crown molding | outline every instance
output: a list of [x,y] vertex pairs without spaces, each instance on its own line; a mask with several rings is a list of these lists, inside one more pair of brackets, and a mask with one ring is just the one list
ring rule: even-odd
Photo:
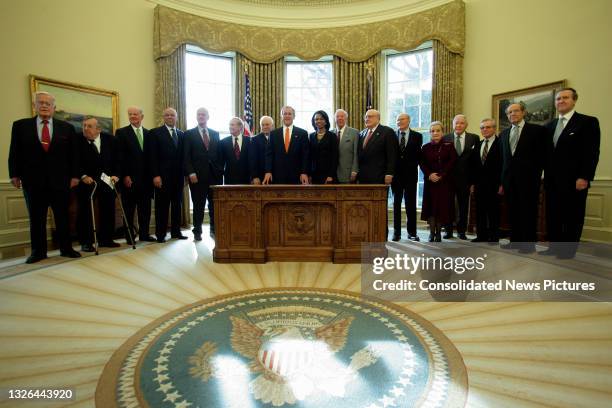
[[387,20],[410,15],[457,0],[303,0],[299,1],[289,0],[147,0],[152,3],[200,16],[229,23],[262,27],[305,29],[337,27],[351,26]]

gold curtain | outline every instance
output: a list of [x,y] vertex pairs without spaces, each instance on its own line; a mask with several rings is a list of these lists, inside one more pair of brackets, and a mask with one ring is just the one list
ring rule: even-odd
[[174,108],[178,114],[178,119],[177,128],[181,129],[185,129],[186,123],[186,106],[185,83],[185,66],[186,44],[182,44],[167,57],[160,57],[155,61],[156,65],[155,107],[155,121],[161,126],[163,110],[168,107]]
[[280,111],[283,105],[284,85],[284,59],[282,58],[270,63],[258,63],[251,60],[239,53],[236,54],[236,79],[237,89],[236,112],[238,112],[238,116],[242,117],[244,112],[245,80],[245,68],[249,75],[254,127],[256,133],[259,132],[259,119],[264,115],[270,116],[274,119],[276,128],[281,124]]
[[452,132],[452,120],[455,115],[462,112],[463,106],[463,55],[452,52],[441,41],[433,40],[433,52],[434,66],[432,90],[432,121],[437,120],[441,121],[444,125],[445,132]]
[[[160,57],[155,61],[156,67],[156,77],[154,113],[156,123],[160,126],[163,122],[163,110],[170,106],[178,112],[176,128],[185,130],[186,124],[186,106],[185,83],[185,65],[186,45],[183,44],[167,57]],[[189,191],[185,187],[183,191],[182,218],[181,227],[186,227],[190,224]]]
[[334,105],[337,109],[341,108],[348,112],[348,125],[357,129],[362,129],[364,125],[363,119],[366,108],[368,81],[368,70],[371,74],[372,92],[372,105],[374,109],[379,109],[379,89],[378,85],[381,54],[379,53],[361,62],[351,62],[344,59],[342,57],[334,56],[333,63],[334,85]]
[[315,60],[325,55],[337,55],[348,61],[356,62],[363,61],[384,49],[394,49],[398,51],[411,50],[426,41],[436,39],[444,43],[448,49],[456,53],[463,53],[465,46],[465,6],[462,0],[456,0],[443,5],[409,15],[383,21],[344,27],[328,27],[324,29],[291,29],[245,25],[211,19],[187,13],[158,5],[155,10],[154,58],[170,55],[176,48],[185,43],[191,43],[212,52],[236,51],[254,61],[262,63],[271,63],[286,55],[294,55],[306,60]]

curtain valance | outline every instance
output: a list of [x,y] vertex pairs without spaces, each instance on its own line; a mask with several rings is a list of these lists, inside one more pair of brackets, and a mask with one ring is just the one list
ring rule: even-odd
[[394,49],[400,51],[410,50],[429,40],[438,40],[452,53],[463,55],[465,44],[465,6],[462,0],[458,0],[411,15],[385,21],[346,27],[315,29],[289,29],[265,28],[218,21],[160,6],[155,8],[154,55],[155,59],[169,56],[182,44],[193,44],[211,52],[237,51],[254,62],[269,63],[287,55],[294,55],[306,60],[317,59],[325,55],[336,55],[351,63],[363,61],[385,49]]

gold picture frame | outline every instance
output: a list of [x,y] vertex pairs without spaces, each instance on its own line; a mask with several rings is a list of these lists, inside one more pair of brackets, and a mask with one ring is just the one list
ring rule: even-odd
[[527,113],[524,119],[528,122],[543,125],[556,117],[556,110],[554,100],[556,92],[566,86],[566,81],[562,80],[545,84],[497,94],[492,96],[492,117],[497,121],[498,134],[510,127],[510,123],[506,117],[505,110],[510,104],[523,102],[527,108]]
[[[51,93],[56,99],[56,109],[54,117],[68,122],[74,125],[77,132],[82,132],[82,117],[90,115],[97,118],[104,132],[114,134],[119,124],[119,96],[118,92],[47,78],[30,74],[29,78],[32,101],[34,103],[34,96],[36,91],[45,91]],[[34,104],[32,104],[32,112],[35,116]]]

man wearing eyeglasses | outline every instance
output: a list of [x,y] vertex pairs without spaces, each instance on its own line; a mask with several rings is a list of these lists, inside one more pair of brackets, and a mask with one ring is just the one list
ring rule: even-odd
[[73,249],[69,234],[68,211],[70,190],[79,184],[79,170],[75,130],[72,124],[53,118],[55,110],[55,97],[47,92],[36,92],[34,106],[36,117],[23,119],[13,122],[8,163],[11,182],[15,188],[22,188],[30,219],[31,255],[27,258],[26,263],[35,263],[47,258],[47,213],[50,206],[53,211],[56,230],[61,256],[72,258],[79,258],[81,254]]

